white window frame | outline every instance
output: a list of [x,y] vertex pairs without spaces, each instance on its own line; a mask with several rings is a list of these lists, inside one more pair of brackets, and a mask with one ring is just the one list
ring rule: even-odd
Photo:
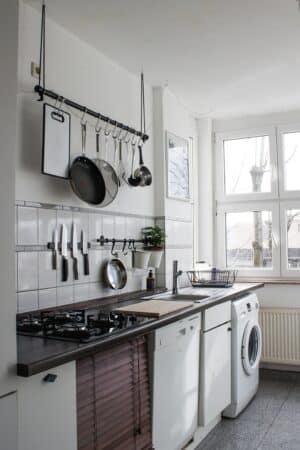
[[226,263],[226,213],[237,212],[245,212],[270,210],[272,214],[272,268],[243,268],[237,267],[238,273],[240,277],[245,277],[268,278],[280,276],[280,243],[279,238],[280,234],[279,209],[278,203],[273,201],[248,201],[246,202],[224,203],[218,207],[217,220],[217,224],[216,228],[217,232],[217,258],[218,266],[222,269],[230,269]]
[[279,185],[279,193],[280,199],[300,199],[300,190],[285,190],[284,161],[284,155],[283,142],[282,135],[286,133],[293,133],[297,132],[300,133],[300,123],[296,124],[292,124],[283,126],[278,126],[277,129],[278,156],[278,163]]
[[300,209],[300,200],[295,200],[289,199],[291,200],[285,200],[281,202],[280,207],[280,213],[281,235],[281,272],[283,277],[290,278],[296,278],[300,276],[300,268],[294,269],[288,268],[288,247],[287,230],[286,211],[292,209]]
[[[276,137],[276,127],[271,127],[257,128],[216,134],[215,145],[215,159],[216,163],[215,168],[215,173],[217,182],[216,189],[216,199],[220,202],[235,202],[272,199],[278,198],[277,166]],[[229,140],[259,137],[261,136],[269,136],[270,142],[270,159],[271,181],[271,192],[235,194],[226,194],[225,189],[225,168],[224,145],[224,141]]]

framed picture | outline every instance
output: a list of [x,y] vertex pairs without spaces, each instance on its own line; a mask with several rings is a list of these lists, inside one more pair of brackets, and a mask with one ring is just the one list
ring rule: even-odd
[[166,134],[167,169],[167,196],[170,198],[186,201],[190,201],[190,178],[189,174],[190,170],[189,151],[189,144],[188,140],[177,136],[167,131]]

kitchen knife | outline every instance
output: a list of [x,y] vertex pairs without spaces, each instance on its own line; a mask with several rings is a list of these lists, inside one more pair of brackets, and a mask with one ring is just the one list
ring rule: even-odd
[[76,224],[73,223],[72,232],[72,249],[73,265],[74,279],[77,280],[79,279],[78,270],[78,248],[77,235],[77,231]]
[[62,224],[61,233],[61,244],[62,264],[62,281],[67,281],[68,279],[68,241],[67,228],[65,224]]
[[54,233],[53,254],[53,270],[57,270],[57,264],[58,246],[58,232],[57,228],[55,228]]
[[84,275],[89,275],[89,261],[88,250],[88,246],[85,233],[83,229],[81,233],[81,238],[82,250],[84,261]]

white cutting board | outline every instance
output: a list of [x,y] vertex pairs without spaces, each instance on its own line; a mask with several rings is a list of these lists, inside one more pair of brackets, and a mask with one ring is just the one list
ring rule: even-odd
[[193,302],[185,301],[163,300],[149,300],[137,304],[129,305],[114,309],[117,311],[132,314],[153,317],[160,317],[167,314],[178,311],[183,309],[192,307],[194,304]]

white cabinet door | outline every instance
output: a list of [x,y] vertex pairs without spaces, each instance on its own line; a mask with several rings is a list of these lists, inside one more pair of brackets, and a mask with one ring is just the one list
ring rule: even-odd
[[199,425],[205,426],[218,416],[231,402],[231,333],[230,322],[223,325],[203,333],[201,336],[200,369],[200,391],[199,414]]
[[0,399],[0,450],[17,450],[17,401],[16,394],[14,393],[1,398]]
[[[18,450],[76,450],[77,446],[76,417],[76,369],[75,362],[71,362],[45,372],[26,378],[19,378],[18,387],[18,402],[19,428],[18,439],[19,443]],[[54,382],[47,382],[43,380],[48,373],[55,374],[57,377]]]

